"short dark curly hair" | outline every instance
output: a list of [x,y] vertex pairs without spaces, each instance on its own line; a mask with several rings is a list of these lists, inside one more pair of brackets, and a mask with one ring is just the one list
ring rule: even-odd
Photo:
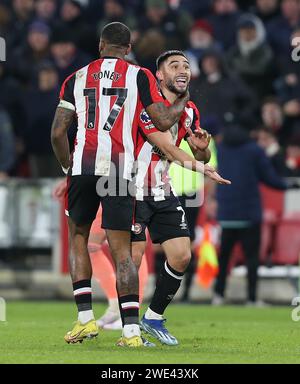
[[124,24],[120,22],[114,22],[107,24],[103,29],[101,33],[101,39],[105,40],[108,44],[114,45],[117,46],[126,47],[130,44],[131,38],[131,33],[128,27]]
[[188,60],[186,56],[183,51],[179,50],[169,50],[164,52],[157,58],[156,63],[157,69],[159,69],[159,68],[162,64],[164,62],[170,57],[173,56],[182,56],[186,58]]

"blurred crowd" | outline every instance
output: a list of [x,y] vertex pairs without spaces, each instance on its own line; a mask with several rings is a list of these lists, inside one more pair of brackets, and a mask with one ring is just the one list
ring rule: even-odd
[[133,49],[131,59],[155,72],[155,59],[163,51],[169,49],[183,49],[191,62],[192,80],[190,88],[191,98],[200,109],[202,127],[206,129],[218,140],[231,125],[247,130],[263,149],[280,176],[300,176],[300,63],[292,60],[292,40],[300,36],[300,0],[250,0],[246,1],[226,0],[0,0],[0,35],[6,42],[6,61],[0,64],[0,180],[10,176],[35,177],[50,177],[61,176],[61,171],[53,156],[49,137],[54,112],[57,105],[60,85],[68,75],[98,57],[98,43],[101,30],[106,23],[113,21],[122,21],[131,28]]

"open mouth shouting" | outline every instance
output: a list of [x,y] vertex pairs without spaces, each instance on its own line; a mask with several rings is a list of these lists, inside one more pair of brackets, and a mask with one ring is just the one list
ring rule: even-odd
[[175,78],[175,85],[180,88],[186,88],[188,84],[188,77],[184,76],[179,76]]

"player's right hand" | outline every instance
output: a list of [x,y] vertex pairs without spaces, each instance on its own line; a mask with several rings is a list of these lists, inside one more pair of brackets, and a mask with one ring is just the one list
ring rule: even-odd
[[230,185],[231,183],[231,181],[223,178],[218,174],[214,168],[209,165],[205,164],[204,169],[204,174],[211,179],[215,181],[219,184],[224,185]]

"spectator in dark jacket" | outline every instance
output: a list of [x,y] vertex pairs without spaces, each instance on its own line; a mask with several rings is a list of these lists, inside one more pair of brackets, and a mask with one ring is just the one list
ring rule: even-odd
[[275,59],[278,65],[281,66],[281,62],[286,60],[286,57],[290,57],[291,51],[290,38],[293,31],[299,25],[300,21],[300,11],[299,0],[282,0],[281,5],[281,13],[283,14],[268,24],[267,29],[268,39],[270,43],[275,55]]
[[145,0],[145,16],[140,18],[139,28],[142,33],[149,29],[157,29],[165,38],[167,42],[167,49],[184,49],[187,43],[189,30],[192,24],[192,19],[190,15],[183,10],[179,13],[172,11],[168,6],[167,0]]
[[124,0],[104,0],[103,8],[103,15],[100,20],[97,26],[97,37],[100,37],[103,27],[107,24],[113,22],[118,21],[123,23],[129,27],[132,33],[132,44],[134,44],[138,37],[137,24],[137,20],[132,12],[129,11],[129,7],[126,9],[127,2]]
[[266,98],[263,102],[261,108],[261,120],[264,126],[269,129],[273,131],[276,135],[281,145],[285,145],[289,142],[291,137],[298,132],[300,132],[300,128],[298,122],[297,124],[297,119],[292,119],[286,116],[281,105],[277,99],[271,96]]
[[257,123],[255,117],[257,114],[254,113],[257,108],[255,97],[249,88],[239,78],[229,75],[223,64],[220,54],[216,51],[209,50],[203,55],[200,67],[201,75],[199,78],[192,80],[190,88],[191,98],[199,108],[201,113],[202,126],[209,130],[209,127],[206,125],[208,121],[217,120],[222,124],[228,121],[238,120],[248,124],[250,129],[255,127]]
[[72,73],[88,64],[91,60],[91,57],[84,53],[77,47],[75,38],[69,28],[62,27],[58,27],[53,33],[51,43],[51,50],[52,58],[58,71],[59,77],[59,85]]
[[8,46],[13,49],[23,47],[26,41],[27,31],[28,27],[32,21],[34,10],[34,0],[24,0],[22,1],[18,0],[14,0],[9,2],[11,7],[11,15],[9,27],[8,26],[9,30],[6,37]]
[[195,18],[199,18],[208,15],[210,11],[211,5],[211,0],[203,0],[199,1],[191,0],[179,0],[178,2],[174,2],[174,6],[171,1],[171,7],[176,9],[179,13],[183,10],[187,11]]
[[58,75],[54,67],[47,63],[42,65],[38,72],[38,86],[25,92],[24,99],[24,109],[26,112],[26,129],[24,133],[24,140],[26,148],[29,154],[29,158],[30,172],[32,177],[57,177],[61,175],[61,171],[59,165],[53,155],[50,139],[50,134],[53,117],[57,106],[59,89],[58,84]]
[[280,15],[279,4],[279,0],[256,0],[256,5],[250,10],[253,12],[262,20],[265,25],[269,22],[273,20]]
[[98,46],[99,40],[96,31],[96,27],[92,24],[85,20],[84,9],[80,0],[64,0],[60,12],[60,22],[59,27],[63,28],[68,31],[69,34],[72,35],[73,40],[81,51],[96,58],[98,55]]
[[218,158],[219,170],[222,175],[232,181],[232,185],[228,187],[217,186],[218,218],[222,228],[222,232],[219,263],[220,263],[220,270],[215,287],[215,295],[213,299],[213,304],[223,304],[225,293],[227,268],[232,249],[237,242],[241,242],[247,262],[248,274],[248,300],[252,305],[256,304],[257,275],[262,215],[262,206],[259,188],[259,184],[263,183],[275,189],[285,190],[288,186],[275,172],[269,160],[262,149],[254,141],[250,140],[248,134],[239,127],[230,126],[225,130],[223,140],[218,147]]
[[293,173],[291,169],[286,165],[286,156],[284,151],[281,147],[279,143],[275,133],[271,129],[264,127],[260,127],[260,129],[256,131],[257,142],[260,147],[263,148],[266,154],[270,160],[277,174],[283,177],[297,176],[297,174]]
[[224,50],[227,50],[234,45],[235,41],[236,30],[236,26],[240,13],[236,0],[213,0],[213,16],[208,17],[208,21],[212,24],[216,41],[220,42]]
[[135,46],[135,55],[138,62],[140,66],[146,67],[151,70],[154,75],[157,69],[156,62],[157,57],[164,51],[166,50],[166,40],[163,34],[159,30],[153,29],[149,29],[144,33],[137,42]]
[[0,105],[0,181],[2,181],[8,177],[9,173],[13,166],[15,161],[15,142],[12,125],[9,116]]
[[295,135],[291,137],[290,142],[288,142],[286,150],[286,164],[289,169],[291,173],[291,176],[300,177],[300,134],[295,134]]
[[24,114],[22,110],[21,99],[21,88],[19,82],[7,73],[7,69],[4,64],[5,63],[0,63],[0,103],[9,115],[14,129],[14,133],[19,136],[21,131],[23,127],[24,119]]
[[56,0],[36,0],[35,5],[34,3],[35,9],[35,18],[42,21],[46,23],[50,26],[54,25],[58,6],[58,1]]
[[27,42],[12,55],[10,59],[8,57],[8,66],[11,73],[18,79],[27,86],[32,82],[38,66],[49,57],[49,46],[51,29],[45,23],[38,21],[34,21],[29,27],[27,35]]
[[239,75],[252,89],[260,100],[272,92],[272,83],[275,77],[275,69],[273,65],[273,54],[271,49],[265,38],[265,29],[262,22],[255,16],[250,14],[246,14],[240,17],[238,24],[237,41],[237,45],[230,50],[227,57],[228,67],[237,72]]

